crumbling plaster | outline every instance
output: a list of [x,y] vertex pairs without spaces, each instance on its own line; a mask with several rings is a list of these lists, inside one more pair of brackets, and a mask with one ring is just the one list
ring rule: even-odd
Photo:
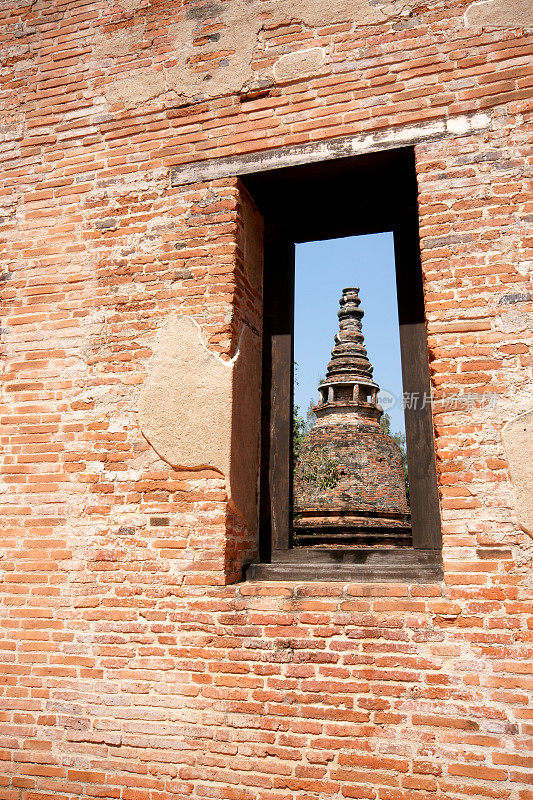
[[273,67],[274,78],[279,82],[288,81],[315,74],[320,70],[326,59],[326,52],[324,48],[318,47],[306,49],[283,55],[275,63]]
[[[135,105],[171,91],[188,100],[208,98],[233,93],[273,80],[280,82],[308,77],[320,71],[326,61],[326,51],[319,48],[309,48],[281,55],[271,69],[255,70],[253,58],[262,28],[286,20],[295,20],[311,28],[345,21],[360,26],[378,24],[391,19],[400,21],[409,15],[408,0],[329,0],[302,0],[298,4],[288,0],[233,0],[226,2],[208,0],[202,5],[185,6],[183,18],[166,30],[173,48],[173,60],[157,69],[142,69],[127,77],[113,81],[105,91],[108,102]],[[473,3],[467,10],[464,18],[466,27],[533,28],[533,3],[529,0],[483,0]],[[114,31],[112,35],[99,34],[95,41],[93,52],[96,58],[122,57],[137,50],[144,36],[144,23],[139,23],[121,32]],[[119,0],[126,11],[142,8],[142,0]]]
[[308,26],[326,25],[335,22],[343,22],[350,21],[362,25],[380,23],[399,10],[406,3],[392,2],[371,3],[367,0],[301,0],[297,4],[290,0],[275,0],[269,4],[268,12],[281,19],[296,19]]
[[[333,0],[329,2],[305,0],[297,4],[287,0],[233,0],[226,3],[208,2],[204,5],[186,8],[182,21],[168,27],[167,33],[173,45],[176,64],[171,64],[157,71],[139,70],[135,75],[114,81],[106,91],[108,102],[134,105],[171,90],[188,99],[217,96],[237,92],[255,81],[295,79],[309,76],[323,65],[326,53],[310,52],[321,48],[310,48],[280,57],[272,71],[256,72],[252,66],[253,56],[261,29],[266,24],[275,24],[284,20],[297,20],[310,27],[348,21],[358,25],[372,25],[401,14],[406,4],[397,0],[372,4],[367,0]],[[140,24],[128,30],[115,49],[115,36],[99,35],[93,51],[96,59],[123,55],[129,41],[132,51],[137,44],[134,31],[142,38],[144,30]]]
[[465,14],[465,26],[470,27],[517,28],[533,28],[533,2],[529,0],[483,0],[474,3],[468,8]]
[[133,11],[139,8],[144,4],[145,0],[119,0],[119,5],[123,8],[128,11]]
[[515,501],[516,511],[522,528],[533,537],[533,409],[510,420],[501,431],[505,454],[509,465],[510,476],[515,492]]
[[137,24],[127,28],[122,28],[113,32],[113,36],[107,36],[100,32],[95,36],[94,43],[94,52],[96,56],[100,58],[121,57],[126,55],[138,47],[143,40],[145,28],[144,24]]
[[142,433],[158,455],[174,468],[215,468],[225,476],[229,500],[235,509],[246,521],[252,531],[257,528],[257,492],[260,426],[260,351],[259,338],[246,325],[243,329],[237,353],[230,361],[225,361],[206,347],[200,327],[190,316],[171,315],[165,322],[158,333],[147,375],[141,390],[139,402],[139,422]]
[[167,89],[166,76],[164,71],[143,70],[133,77],[115,81],[107,88],[106,97],[109,103],[123,103],[128,106],[140,104],[161,94]]

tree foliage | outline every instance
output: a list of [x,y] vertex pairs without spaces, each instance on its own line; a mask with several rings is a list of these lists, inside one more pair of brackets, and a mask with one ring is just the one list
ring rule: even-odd
[[299,407],[294,405],[293,414],[293,449],[294,479],[295,485],[312,485],[322,491],[333,488],[339,483],[339,477],[338,461],[330,457],[325,447],[312,447],[309,441],[309,434],[314,422],[315,416],[310,402],[306,418],[300,415]]

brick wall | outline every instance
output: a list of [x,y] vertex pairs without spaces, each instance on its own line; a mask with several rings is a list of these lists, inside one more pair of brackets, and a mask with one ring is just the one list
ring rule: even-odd
[[[531,34],[508,21],[505,27],[467,27],[465,0],[425,5],[382,3],[360,24],[334,4],[299,21],[267,10],[253,31],[250,61],[236,79],[230,48],[216,53],[229,27],[170,0],[4,2],[0,4],[2,49],[2,171],[0,237],[2,260],[2,599],[0,607],[0,799],[5,800],[69,800],[91,796],[125,800],[369,798],[373,800],[441,800],[455,798],[530,800],[531,736],[531,540],[519,525],[499,431],[515,414],[532,408],[530,342],[532,240],[525,227],[533,212],[526,176],[531,164]],[[171,313],[192,315],[211,350],[227,360],[235,354],[243,322],[252,328],[258,301],[244,270],[242,193],[235,177],[169,189],[171,166],[345,135],[377,133],[452,118],[451,132],[416,144],[421,234],[444,543],[445,580],[437,585],[235,584],[241,561],[254,550],[255,538],[228,502],[225,476],[205,464],[173,469],[150,448],[139,429],[137,407],[158,330]],[[178,27],[198,18],[197,48],[231,77],[202,82],[202,90],[182,85]],[[286,54],[322,47],[312,70],[278,81],[271,66]],[[453,115],[486,114],[485,131],[462,136]],[[481,395],[478,403],[449,401],[459,392]]]
[[351,422],[336,423],[337,416],[333,410],[330,423],[323,419],[312,429],[306,446],[311,451],[322,453],[336,465],[338,479],[336,485],[324,488],[305,480],[295,480],[295,509],[299,511],[310,508],[315,510],[333,508],[347,512],[368,511],[380,515],[408,515],[409,509],[406,498],[404,475],[399,448],[395,441],[383,432],[378,422],[353,421],[354,411]]

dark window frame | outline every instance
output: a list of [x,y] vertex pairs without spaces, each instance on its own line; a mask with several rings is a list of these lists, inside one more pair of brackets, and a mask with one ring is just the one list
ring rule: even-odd
[[262,454],[260,487],[260,563],[249,566],[247,577],[253,579],[307,578],[385,580],[410,579],[439,580],[442,574],[441,553],[442,542],[431,404],[422,409],[406,409],[406,440],[410,481],[413,547],[384,549],[356,548],[342,553],[327,550],[311,553],[304,548],[292,548],[290,538],[292,506],[292,444],[294,272],[295,243],[386,231],[393,231],[404,392],[430,397],[430,383],[419,238],[416,171],[413,147],[248,175],[240,179],[264,216]]

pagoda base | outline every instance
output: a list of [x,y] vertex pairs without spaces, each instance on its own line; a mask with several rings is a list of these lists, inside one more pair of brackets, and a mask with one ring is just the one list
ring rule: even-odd
[[344,546],[411,547],[413,542],[410,515],[398,513],[385,516],[374,512],[345,513],[334,509],[326,511],[315,509],[309,509],[295,517],[293,524],[293,547],[310,546],[316,547],[334,545]]
[[295,528],[293,532],[293,547],[305,546],[312,547],[325,547],[333,545],[345,546],[396,547],[412,547],[412,533],[411,528],[382,528],[376,527],[371,529],[359,528]]

